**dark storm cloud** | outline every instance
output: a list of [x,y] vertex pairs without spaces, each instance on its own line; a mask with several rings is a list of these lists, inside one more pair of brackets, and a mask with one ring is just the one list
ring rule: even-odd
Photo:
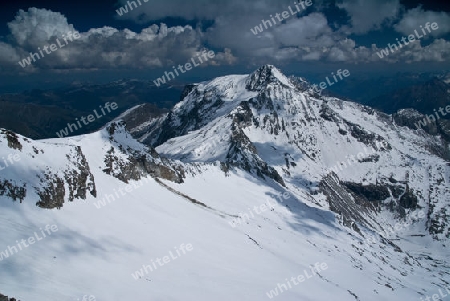
[[[327,4],[323,1],[313,1],[309,10],[303,10],[296,16],[289,17],[282,25],[278,21],[277,26],[267,29],[255,36],[250,29],[261,24],[262,19],[269,20],[277,13],[288,11],[290,6],[294,10],[294,1],[284,0],[279,1],[261,0],[251,1],[229,0],[210,1],[202,0],[188,2],[181,0],[153,0],[132,11],[124,17],[139,22],[145,21],[150,22],[167,16],[193,20],[214,20],[213,24],[202,37],[204,41],[215,47],[228,48],[242,61],[251,62],[257,65],[269,60],[282,62],[299,61],[319,61],[374,62],[382,60],[375,54],[387,46],[373,42],[372,47],[358,46],[348,35],[355,33],[361,35],[393,26],[398,31],[403,33],[416,25],[418,30],[419,21],[438,21],[442,23],[441,33],[449,32],[445,28],[450,25],[444,13],[425,11],[419,9],[407,11],[398,0],[343,0],[338,2],[337,6],[347,13],[351,23],[347,25],[342,24],[337,30],[332,30],[327,17],[323,12]],[[444,40],[437,40],[426,46],[420,41],[408,47],[406,52],[393,55],[386,61],[397,62],[437,61],[447,60],[450,54],[448,42]],[[129,0],[120,0],[122,6]],[[410,21],[414,18],[415,22]]]
[[396,19],[399,14],[401,7],[399,0],[344,0],[336,6],[345,10],[351,18],[352,32],[359,34],[365,34],[372,30],[378,30],[384,25],[388,26]]

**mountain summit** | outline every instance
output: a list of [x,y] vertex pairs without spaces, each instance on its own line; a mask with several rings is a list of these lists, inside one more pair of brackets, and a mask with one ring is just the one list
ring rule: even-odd
[[285,75],[281,73],[281,71],[272,65],[264,65],[258,69],[250,75],[246,82],[246,89],[252,91],[259,91],[262,89],[266,88],[268,84],[272,84],[276,82],[283,84],[287,86],[292,87],[292,85],[289,80]]

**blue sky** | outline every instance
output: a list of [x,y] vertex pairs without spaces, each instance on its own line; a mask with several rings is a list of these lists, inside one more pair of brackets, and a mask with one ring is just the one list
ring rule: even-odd
[[[29,83],[40,84],[76,81],[105,81],[126,77],[132,77],[152,80],[175,65],[184,64],[204,50],[213,50],[216,54],[215,58],[204,65],[183,75],[180,80],[192,81],[224,74],[249,72],[264,64],[274,64],[287,73],[304,74],[333,71],[339,68],[347,68],[360,72],[388,73],[407,71],[418,72],[448,70],[450,65],[450,4],[436,1],[363,0],[319,1],[311,0],[312,5],[298,13],[256,35],[250,31],[273,15],[287,11],[289,6],[294,7],[294,1],[284,0],[192,0],[149,0],[120,17],[116,10],[127,4],[127,0],[113,1],[39,1],[35,0],[3,4],[0,13],[0,78],[5,86],[14,83]],[[439,29],[382,59],[376,53],[391,43],[420,29],[426,22],[439,23]],[[18,63],[64,34],[75,30],[80,32],[81,38],[23,68]]]

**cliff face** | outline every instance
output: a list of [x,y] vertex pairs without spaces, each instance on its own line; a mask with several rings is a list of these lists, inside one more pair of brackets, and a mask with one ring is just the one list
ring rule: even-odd
[[[100,168],[104,173],[127,183],[131,180],[137,180],[148,176],[161,178],[179,183],[183,182],[184,173],[183,166],[160,157],[154,149],[140,145],[127,133],[124,123],[117,123],[113,122],[103,130],[94,135],[103,149],[99,150],[102,158],[102,162],[92,162],[87,159],[83,150],[83,139],[76,141],[68,138],[62,143],[57,139],[45,141],[34,141],[11,132],[3,130],[0,134],[0,144],[3,144],[3,152],[11,157],[15,155],[19,160],[10,165],[0,176],[0,195],[5,195],[13,200],[23,202],[27,196],[36,196],[36,205],[42,208],[50,209],[63,207],[65,202],[72,202],[76,200],[85,200],[88,194],[97,198],[97,192],[95,178],[91,170],[91,166],[104,165]],[[19,170],[28,170],[31,175],[29,179],[24,179],[19,176]],[[83,137],[87,140],[94,138],[88,135]],[[133,146],[139,146],[133,150]]]

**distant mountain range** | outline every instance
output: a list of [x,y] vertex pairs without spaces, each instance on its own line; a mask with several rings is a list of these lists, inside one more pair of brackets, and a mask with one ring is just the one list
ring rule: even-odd
[[69,87],[55,90],[34,90],[21,93],[0,95],[0,126],[34,139],[40,139],[56,137],[56,133],[67,126],[67,123],[75,123],[76,118],[89,115],[96,109],[108,102],[114,102],[118,103],[118,109],[87,125],[71,135],[76,135],[93,132],[131,107],[145,103],[148,104],[147,108],[152,109],[154,114],[159,114],[166,111],[179,101],[181,92],[185,86],[176,83],[167,87],[157,87],[149,81],[133,80],[121,80],[102,85],[84,84],[75,84]]
[[450,78],[448,75],[434,78],[428,81],[391,92],[375,98],[367,102],[368,105],[387,113],[393,114],[393,118],[399,126],[407,126],[416,131],[419,127],[429,134],[435,135],[439,135],[448,143],[450,143],[450,113],[445,109],[450,108]]
[[[450,104],[450,86],[448,80],[444,78],[437,78],[437,77],[423,83],[417,84],[390,92],[374,98],[364,103],[387,113],[395,113],[399,110],[409,108],[414,109],[423,114],[433,114],[433,110],[437,110],[441,107],[445,107]],[[450,113],[447,118],[450,118]]]
[[328,89],[333,91],[334,95],[338,97],[352,100],[362,104],[368,105],[374,102],[374,100],[385,95],[395,94],[397,91],[409,88],[413,86],[418,86],[437,79],[445,81],[450,73],[445,71],[438,73],[413,73],[409,72],[396,74],[388,76],[379,76],[364,74],[353,75],[333,86]]

